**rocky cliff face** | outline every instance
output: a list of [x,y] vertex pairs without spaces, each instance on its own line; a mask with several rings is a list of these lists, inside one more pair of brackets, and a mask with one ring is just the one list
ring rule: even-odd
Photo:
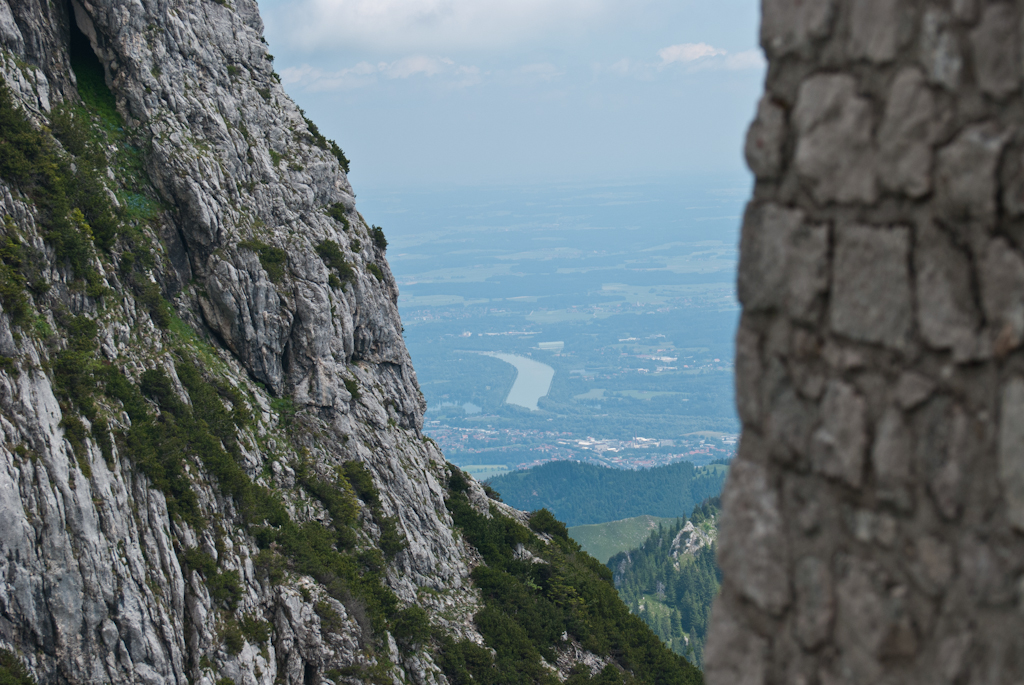
[[[0,215],[4,220],[0,301],[0,642],[26,662],[39,682],[116,683],[310,683],[360,680],[445,682],[430,654],[393,626],[421,627],[407,607],[424,607],[428,624],[457,639],[482,640],[471,619],[480,601],[467,576],[480,557],[454,530],[445,503],[449,473],[439,449],[419,433],[424,405],[401,335],[395,284],[384,256],[384,236],[361,218],[343,168],[348,163],[286,97],[274,75],[255,1],[0,0],[0,66],[4,123],[0,125]],[[473,482],[468,494],[485,513],[487,500]]]
[[357,212],[344,154],[289,100],[278,83],[253,0],[0,0],[0,536],[0,681],[45,683],[388,684],[550,683],[699,682],[700,672],[669,653],[617,597],[608,570],[581,551],[549,513],[526,514],[489,499],[479,485],[451,466],[421,430],[424,404],[401,334],[396,286],[385,258],[386,237]]
[[744,427],[741,447],[724,492],[720,558],[725,580],[711,627],[705,664],[709,683],[1016,683],[1024,673],[1020,578],[1024,567],[1024,435],[1020,427],[1024,418],[1024,236],[1021,26],[1024,2],[857,0],[764,0],[761,42],[770,61],[765,93],[747,139],[747,159],[758,180],[743,225],[738,293],[744,308],[737,340],[737,399]]

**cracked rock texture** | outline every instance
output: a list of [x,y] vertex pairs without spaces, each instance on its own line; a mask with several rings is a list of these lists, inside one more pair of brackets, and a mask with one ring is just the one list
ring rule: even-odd
[[[364,609],[338,601],[315,579],[291,573],[274,583],[257,569],[259,546],[240,522],[232,498],[218,492],[197,461],[187,464],[206,526],[195,526],[169,515],[166,497],[132,466],[120,439],[105,453],[89,428],[77,447],[68,436],[67,411],[50,364],[69,344],[64,325],[72,314],[96,322],[100,364],[121,370],[134,383],[146,370],[163,369],[184,401],[171,348],[200,356],[205,368],[249,399],[253,420],[237,436],[246,474],[256,484],[279,493],[295,522],[329,520],[320,502],[296,486],[295,459],[308,460],[318,477],[330,478],[342,462],[363,462],[380,493],[379,511],[360,503],[360,547],[377,546],[383,518],[393,520],[405,544],[388,563],[383,579],[403,607],[417,602],[428,610],[430,623],[458,639],[482,640],[471,621],[480,601],[467,576],[480,557],[455,532],[444,501],[449,470],[438,448],[420,433],[425,405],[401,335],[396,287],[381,246],[355,207],[354,194],[337,159],[317,141],[273,73],[255,0],[0,0],[0,75],[14,102],[38,126],[48,126],[59,104],[78,101],[68,46],[73,28],[85,35],[103,68],[131,146],[144,151],[144,177],[161,209],[140,231],[155,247],[154,263],[138,272],[171,302],[180,320],[159,328],[129,282],[121,246],[92,263],[101,297],[57,263],[44,237],[39,210],[19,189],[0,180],[0,215],[7,231],[46,261],[41,275],[48,288],[28,294],[39,334],[14,327],[10,315],[0,316],[0,645],[22,657],[40,683],[212,684],[222,678],[245,684],[359,682],[365,669],[386,665],[376,682],[445,683],[429,652],[399,651],[390,636],[376,636],[385,649],[371,650]],[[202,550],[240,580],[236,609],[226,613],[201,574],[178,561],[184,550]],[[314,249],[326,239],[335,242],[352,272],[341,282]],[[100,397],[98,411],[119,436],[131,422],[120,406]],[[233,622],[246,616],[269,624],[269,640],[251,632],[225,642]],[[283,275],[273,275],[258,254],[261,246],[285,251]],[[485,512],[489,501],[473,482],[470,489]],[[126,172],[111,161],[110,180]]]
[[719,550],[725,582],[714,610],[705,656],[706,678],[710,685],[930,683],[1016,683],[1024,679],[1024,354],[1024,1],[764,0],[761,42],[770,63],[764,93],[746,143],[747,160],[758,180],[743,225],[739,282],[743,311],[737,341],[737,402],[743,425],[742,442],[725,488]]

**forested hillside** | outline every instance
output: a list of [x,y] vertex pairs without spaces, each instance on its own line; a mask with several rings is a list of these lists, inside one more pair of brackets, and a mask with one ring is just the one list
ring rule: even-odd
[[568,526],[600,523],[644,515],[671,518],[681,516],[703,500],[720,495],[727,467],[721,463],[699,468],[688,462],[681,462],[662,467],[633,471],[607,468],[578,462],[557,461],[536,468],[508,474],[489,481],[489,485],[501,495],[503,501],[518,509],[531,510],[546,508]]
[[703,653],[712,602],[720,589],[721,573],[715,561],[719,499],[714,498],[695,508],[689,520],[681,519],[675,525],[659,527],[639,548],[615,555],[608,563],[614,574],[615,585],[623,601],[654,630],[657,635],[676,652],[684,655],[699,666],[703,666]]
[[632,682],[659,685],[696,685],[702,682],[702,673],[684,660],[668,652],[646,626],[627,610],[614,591],[611,573],[569,537],[565,526],[544,509],[529,514],[529,529],[516,520],[505,515],[492,503],[488,517],[471,504],[469,481],[453,467],[446,504],[456,526],[481,555],[485,563],[472,570],[471,577],[483,596],[483,608],[473,617],[487,648],[470,639],[458,641],[446,636],[441,639],[439,664],[452,685],[558,685],[560,679],[546,664],[562,664],[569,652],[587,651],[593,663],[575,665],[565,682],[569,685],[627,685]]

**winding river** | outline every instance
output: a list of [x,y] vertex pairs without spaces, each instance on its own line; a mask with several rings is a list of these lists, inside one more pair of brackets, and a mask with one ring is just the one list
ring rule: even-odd
[[512,365],[516,368],[517,374],[513,385],[505,401],[506,403],[524,407],[534,411],[538,410],[538,400],[548,393],[555,372],[552,367],[529,358],[513,354],[489,352],[483,354],[494,357]]

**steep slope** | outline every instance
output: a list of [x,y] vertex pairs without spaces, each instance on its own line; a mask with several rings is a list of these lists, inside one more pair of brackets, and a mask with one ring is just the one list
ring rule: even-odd
[[614,571],[614,581],[620,595],[634,613],[641,617],[663,641],[698,664],[702,663],[708,624],[713,600],[718,593],[721,581],[721,572],[716,563],[717,522],[720,502],[716,497],[697,506],[688,520],[682,519],[671,525],[661,526],[636,548],[613,556],[607,564]]
[[645,515],[606,523],[575,526],[568,529],[570,536],[585,550],[597,559],[606,561],[616,554],[639,546],[661,525],[673,525],[677,519],[653,517]]
[[[248,0],[0,1],[0,413],[0,678],[26,664],[39,682],[186,683],[452,682],[503,656],[500,635],[483,630],[480,613],[507,614],[474,584],[487,547],[455,524],[480,520],[512,530],[512,539],[488,543],[500,550],[529,550],[537,569],[560,567],[542,538],[526,530],[527,515],[487,499],[480,486],[447,465],[437,447],[421,434],[423,403],[402,337],[384,235],[356,211],[344,153],[319,133],[282,91],[263,40],[256,4]],[[527,654],[532,682],[561,676],[653,679],[649,665],[665,658],[655,650],[633,660],[580,647],[586,637],[578,626],[540,646],[556,665],[545,667],[538,651]],[[566,588],[608,586],[601,573],[584,564]],[[667,682],[694,682],[700,674],[667,660]]]

